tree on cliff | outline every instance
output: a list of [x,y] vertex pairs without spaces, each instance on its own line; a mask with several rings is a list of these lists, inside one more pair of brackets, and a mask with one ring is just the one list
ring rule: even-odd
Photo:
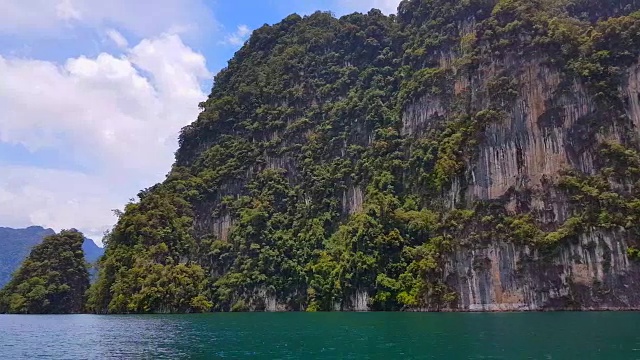
[[85,300],[85,294],[89,286],[89,276],[82,246],[84,241],[84,236],[76,230],[64,230],[57,234],[46,237],[41,244],[35,246],[11,280],[0,292],[0,313],[35,314],[60,314],[79,313],[84,310]]

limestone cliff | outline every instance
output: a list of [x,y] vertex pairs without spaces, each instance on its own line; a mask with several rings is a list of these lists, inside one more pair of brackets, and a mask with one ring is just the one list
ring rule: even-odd
[[395,17],[374,11],[337,18],[322,12],[304,18],[293,14],[278,24],[258,29],[218,76],[197,120],[182,130],[175,164],[165,182],[139,193],[140,201],[128,205],[107,240],[99,281],[92,290],[91,303],[97,312],[122,312],[264,310],[405,310],[476,311],[565,309],[640,309],[640,252],[637,247],[640,228],[640,14],[635,0],[474,0],[468,1],[404,0]]

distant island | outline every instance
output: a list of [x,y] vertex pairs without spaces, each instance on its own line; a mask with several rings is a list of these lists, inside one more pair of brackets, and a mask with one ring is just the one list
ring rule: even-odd
[[89,287],[89,273],[83,249],[83,245],[86,240],[82,234],[76,230],[64,230],[57,234],[46,235],[41,243],[34,246],[27,257],[13,274],[11,279],[0,291],[0,313],[23,314],[75,314],[84,312],[86,308],[86,298]]
[[[0,227],[0,257],[0,290],[10,279],[12,274],[17,271],[20,265],[26,258],[33,247],[41,243],[46,236],[55,234],[55,230],[48,228],[44,228],[40,226],[32,226],[20,229],[5,227]],[[93,240],[85,238],[82,247],[84,251],[86,260],[90,264],[95,264],[100,256],[104,253],[103,249],[97,246]],[[95,268],[90,271],[95,274]]]

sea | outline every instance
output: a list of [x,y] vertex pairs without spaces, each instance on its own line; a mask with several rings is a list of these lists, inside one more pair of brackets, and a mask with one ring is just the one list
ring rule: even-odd
[[282,359],[579,359],[640,359],[640,312],[542,312],[520,313],[336,313],[224,313],[181,315],[106,315],[0,315],[0,359]]

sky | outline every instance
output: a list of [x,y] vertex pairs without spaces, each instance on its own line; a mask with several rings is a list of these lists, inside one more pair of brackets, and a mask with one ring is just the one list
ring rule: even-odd
[[180,129],[195,120],[199,111],[197,106],[211,91],[213,77],[245,42],[253,30],[263,25],[276,23],[291,13],[309,14],[317,10],[332,11],[338,16],[356,11],[365,12],[374,7],[388,14],[395,13],[399,0],[42,0],[0,0],[0,159],[0,226],[14,227],[43,226],[56,230],[77,228],[99,243],[104,232],[112,227],[116,220],[112,210],[120,209],[141,190],[163,180],[172,165]]

